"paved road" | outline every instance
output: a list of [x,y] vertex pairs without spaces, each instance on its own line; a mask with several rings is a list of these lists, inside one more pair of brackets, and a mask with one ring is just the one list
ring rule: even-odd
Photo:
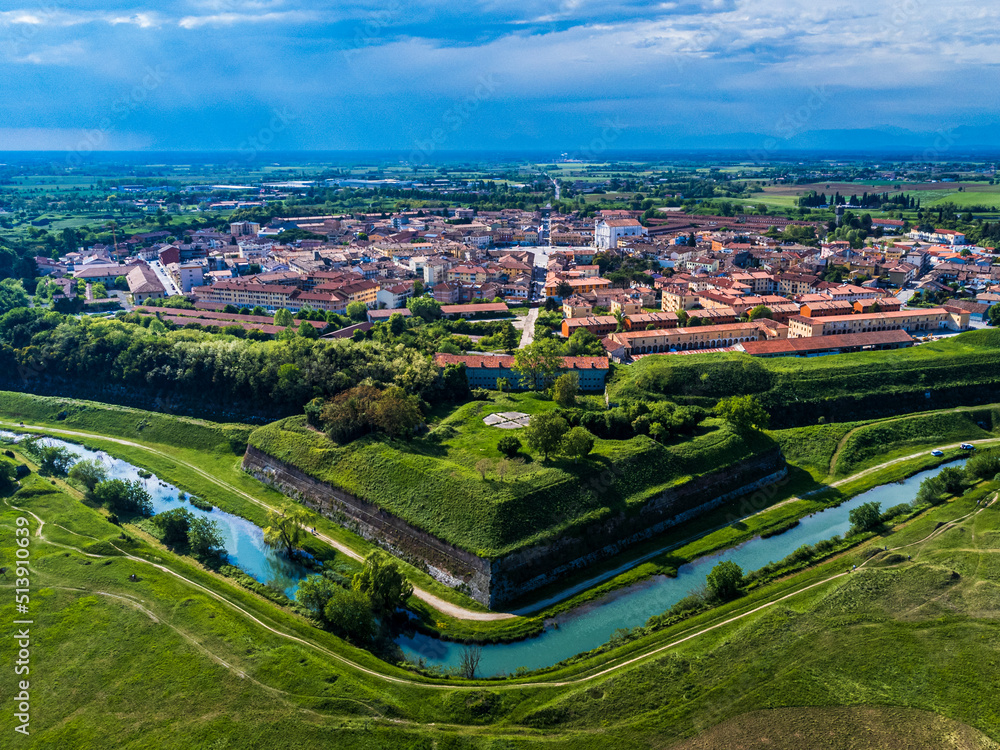
[[165,289],[168,296],[175,296],[183,294],[159,260],[153,260],[148,263]]
[[523,320],[522,336],[520,341],[519,348],[524,348],[530,345],[533,341],[535,323],[539,313],[539,308],[530,308],[528,314]]

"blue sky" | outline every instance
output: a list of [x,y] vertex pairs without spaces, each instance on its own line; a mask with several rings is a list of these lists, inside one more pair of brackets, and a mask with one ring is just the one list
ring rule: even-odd
[[768,153],[798,146],[850,140],[842,131],[880,131],[878,138],[905,143],[1000,141],[992,130],[998,121],[1000,7],[962,0],[941,4],[923,0],[695,0],[646,4],[629,0],[541,2],[401,0],[343,3],[292,0],[186,0],[141,4],[125,0],[7,1],[0,13],[0,150],[224,150],[251,155],[294,149],[393,149],[425,156],[453,149],[556,149],[588,157],[608,149],[734,146]]

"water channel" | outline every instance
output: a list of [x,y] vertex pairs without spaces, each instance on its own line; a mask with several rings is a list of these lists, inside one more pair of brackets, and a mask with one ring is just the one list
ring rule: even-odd
[[[748,573],[785,557],[799,547],[844,534],[850,529],[849,512],[870,500],[881,504],[882,509],[914,500],[921,481],[945,468],[941,466],[915,474],[904,481],[876,487],[840,505],[805,517],[792,529],[768,539],[757,537],[740,545],[680,567],[676,577],[656,576],[559,615],[542,634],[523,641],[483,646],[479,674],[487,676],[512,672],[521,667],[532,669],[546,667],[607,642],[617,629],[641,626],[652,616],[662,613],[693,591],[702,587],[713,565],[730,559]],[[264,543],[261,529],[249,521],[215,508],[206,512],[178,499],[180,490],[154,476],[143,479],[135,466],[102,452],[48,437],[41,439],[48,444],[65,447],[79,457],[75,460],[96,459],[106,466],[110,478],[142,481],[153,498],[154,514],[180,506],[219,523],[230,563],[262,582],[293,596],[300,580],[311,572],[275,554]],[[445,667],[458,667],[463,646],[418,633],[396,639],[409,660]],[[21,437],[0,430],[0,437]],[[964,460],[950,465],[963,466]]]

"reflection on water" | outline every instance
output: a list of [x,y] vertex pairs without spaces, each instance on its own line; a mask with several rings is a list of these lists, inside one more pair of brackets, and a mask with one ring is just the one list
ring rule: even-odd
[[[63,447],[76,455],[74,463],[81,460],[98,460],[107,468],[109,478],[141,482],[151,495],[154,514],[182,507],[194,515],[208,518],[218,524],[230,564],[243,570],[257,580],[293,598],[301,579],[312,572],[305,567],[276,554],[263,543],[263,531],[250,521],[215,508],[209,511],[202,510],[179,498],[181,491],[153,475],[147,479],[139,475],[139,469],[127,462],[104,453],[53,438],[43,437],[41,443]],[[0,436],[16,439],[24,437],[0,430]]]
[[[643,626],[651,616],[661,614],[694,590],[702,587],[710,570],[720,561],[732,560],[748,572],[785,557],[799,547],[847,533],[850,527],[849,512],[867,501],[879,502],[884,510],[894,505],[912,501],[922,480],[939,472],[943,466],[914,475],[905,481],[877,487],[838,506],[803,518],[799,525],[782,534],[765,539],[755,538],[741,545],[681,566],[675,578],[660,576],[644,581],[572,610],[558,617],[558,627],[551,627],[536,637],[515,643],[483,645],[480,675],[510,673],[523,666],[532,669],[545,667],[606,643],[616,629]],[[409,659],[446,667],[458,666],[463,646],[416,633],[400,637],[397,641]]]
[[[656,576],[620,590],[559,616],[554,624],[537,637],[515,643],[483,645],[480,675],[511,673],[519,667],[542,668],[604,644],[617,629],[641,626],[652,616],[662,613],[694,590],[702,587],[711,568],[720,561],[733,560],[747,572],[783,558],[799,547],[846,533],[850,529],[849,511],[868,501],[879,502],[883,509],[913,500],[922,480],[939,472],[943,466],[916,474],[905,481],[877,487],[838,506],[801,519],[799,525],[776,537],[752,539],[741,545],[680,567],[676,577]],[[230,562],[255,578],[293,597],[299,581],[310,573],[306,568],[277,556],[263,544],[263,531],[251,522],[217,509],[205,512],[183,502],[190,512],[218,522]],[[106,454],[51,438],[42,438],[48,444],[64,446],[83,459],[97,459],[107,467],[111,478],[141,481],[151,493],[155,513],[182,506],[178,489],[153,477],[141,479],[135,466]],[[396,639],[409,659],[446,667],[458,667],[463,646],[410,631]],[[0,436],[13,436],[0,430]]]

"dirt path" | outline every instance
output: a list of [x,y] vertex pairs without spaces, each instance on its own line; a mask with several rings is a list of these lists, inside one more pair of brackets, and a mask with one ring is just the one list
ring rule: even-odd
[[[0,426],[60,434],[67,436],[103,440],[130,447],[140,449],[177,463],[194,472],[203,478],[267,510],[281,510],[262,501],[190,463],[170,454],[133,441],[86,432],[0,421]],[[473,621],[493,621],[515,618],[514,614],[497,612],[481,612],[473,611],[447,601],[427,591],[414,586],[414,596],[443,613],[457,619]],[[354,560],[363,560],[363,556],[348,546],[322,533],[315,533],[315,537],[326,543]]]
[[[839,442],[831,459],[828,471],[828,477],[834,476],[837,464],[842,451],[850,437],[859,430],[877,424],[884,424],[909,419],[916,415],[911,414],[903,416],[867,422],[851,430],[843,436]],[[979,410],[989,406],[966,406],[947,409],[942,409],[919,413],[915,416],[931,416],[941,414],[948,414]],[[978,441],[965,441],[968,442],[984,442],[985,440]]]
[[[770,608],[801,594],[836,580],[855,574],[872,560],[874,556],[864,561],[853,573],[849,570],[812,583],[711,625],[699,629],[673,641],[607,666],[595,672],[566,680],[512,684],[491,684],[491,690],[522,690],[526,688],[568,687],[589,682],[668,651],[696,638]],[[331,650],[298,636],[271,626],[223,595],[179,574],[168,567],[122,552],[122,556],[139,564],[151,566],[186,583],[236,611],[271,633],[316,651],[336,661],[377,679],[395,683],[437,690],[482,690],[481,685],[439,684],[423,682],[410,678],[388,675],[362,665]],[[996,495],[988,504],[938,527],[922,539],[886,551],[892,552],[923,544],[991,506],[998,500]],[[216,661],[236,671],[232,666],[208,651],[188,634],[181,634]],[[29,512],[40,524],[35,534],[52,545],[42,534],[43,520],[34,513],[18,508],[23,512]],[[96,592],[123,600],[130,604],[136,604],[118,595]],[[143,611],[155,621],[153,613],[140,606]],[[75,549],[66,545],[54,545],[62,548]],[[104,557],[78,551],[91,557]],[[4,502],[11,507],[16,508],[9,500]]]

